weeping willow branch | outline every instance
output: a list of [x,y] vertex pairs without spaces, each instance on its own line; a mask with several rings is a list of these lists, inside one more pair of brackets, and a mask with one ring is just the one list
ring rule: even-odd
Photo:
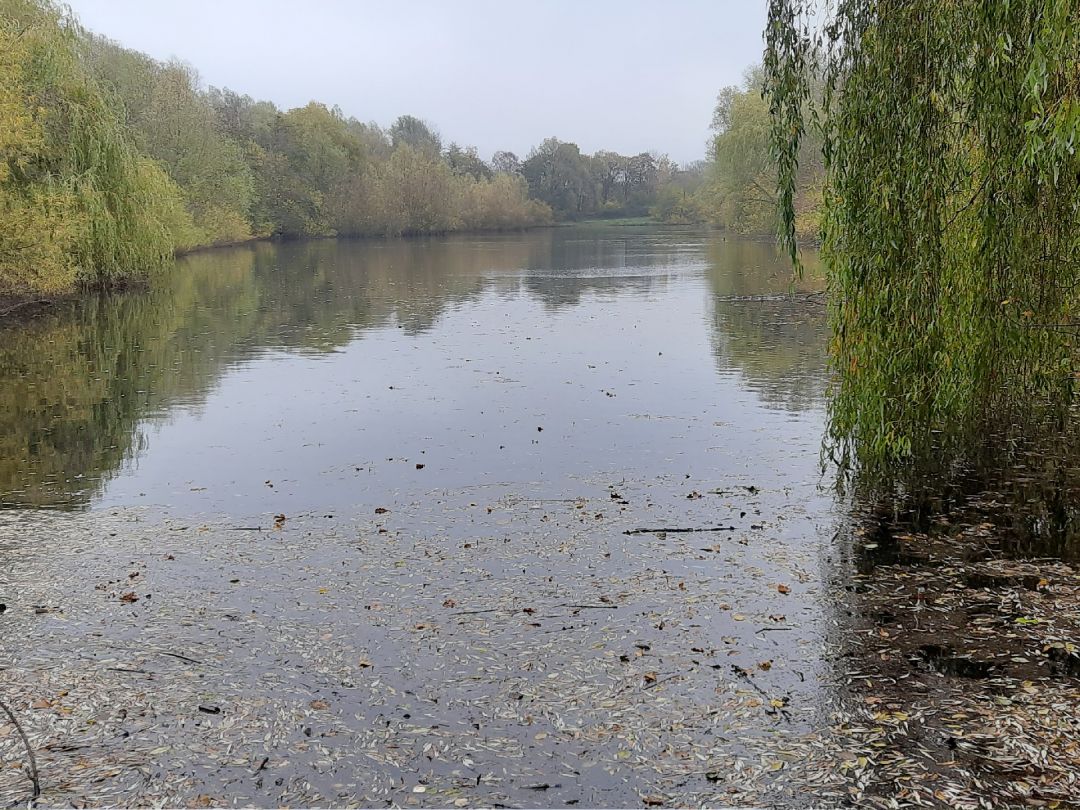
[[[831,359],[835,382],[830,401],[828,451],[847,469],[893,472],[926,457],[944,458],[963,453],[968,439],[989,436],[987,418],[1014,425],[1041,409],[1068,411],[1073,401],[1080,348],[1074,326],[1080,300],[1080,196],[1080,5],[1073,0],[838,0],[824,8],[814,0],[770,0],[764,86],[772,115],[772,145],[777,165],[782,242],[796,264],[793,200],[800,144],[810,127],[820,136],[826,176],[821,238],[830,296]],[[808,90],[815,80],[824,83],[821,94]]]

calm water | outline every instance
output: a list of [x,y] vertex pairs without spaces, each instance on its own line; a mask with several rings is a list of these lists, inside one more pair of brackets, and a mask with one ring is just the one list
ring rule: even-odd
[[822,306],[784,299],[791,275],[773,247],[692,230],[585,226],[511,235],[377,242],[325,241],[244,247],[189,256],[148,291],[98,298],[59,308],[28,324],[8,325],[0,341],[0,503],[7,507],[95,508],[135,504],[248,518],[276,514],[355,513],[468,488],[508,488],[540,498],[575,497],[619,481],[683,481],[700,488],[739,482],[763,488],[815,485],[823,415],[825,329]]
[[[563,228],[518,235],[384,242],[267,244],[191,256],[147,291],[83,301],[6,330],[0,343],[0,437],[0,593],[5,601],[0,685],[15,695],[60,694],[83,714],[77,733],[50,726],[37,732],[48,773],[72,773],[68,749],[98,766],[49,794],[52,803],[187,804],[204,794],[234,805],[445,805],[463,795],[481,806],[633,806],[658,789],[678,805],[711,803],[771,785],[777,745],[820,730],[840,694],[826,649],[839,619],[824,586],[834,569],[836,512],[817,465],[824,417],[825,316],[817,300],[789,297],[790,273],[769,245],[729,240],[702,231],[610,227]],[[11,770],[0,798],[22,791]]]

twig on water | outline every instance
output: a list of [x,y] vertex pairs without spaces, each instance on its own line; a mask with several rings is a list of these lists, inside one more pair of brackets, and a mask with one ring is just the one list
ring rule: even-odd
[[677,673],[667,677],[656,680],[643,687],[644,690],[652,689],[662,684],[672,680],[685,677],[687,673]]
[[701,533],[716,532],[737,531],[736,527],[732,526],[720,526],[716,527],[688,528],[638,528],[624,531],[623,535],[633,535],[655,533]]
[[201,664],[204,662],[183,655],[170,652],[162,652],[159,654],[166,656],[172,657],[183,661],[195,664]]
[[33,784],[33,792],[32,801],[36,801],[41,796],[41,791],[38,770],[35,756],[27,736],[24,730],[12,711],[6,704],[0,701],[0,708],[2,708],[18,732],[26,750],[30,767],[29,774],[31,780]]
[[583,604],[566,604],[560,606],[563,607],[579,610],[586,609],[608,609],[612,610],[617,609],[617,605],[605,605]]

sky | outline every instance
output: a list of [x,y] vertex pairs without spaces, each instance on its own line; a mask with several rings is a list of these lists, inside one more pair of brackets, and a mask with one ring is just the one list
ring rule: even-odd
[[628,154],[657,150],[683,163],[704,157],[713,105],[719,88],[738,83],[745,68],[762,57],[765,0],[351,0],[66,0],[87,28],[159,59],[178,58],[196,67],[204,85],[224,87],[289,108],[315,100],[340,107],[345,115],[387,126],[400,114],[412,114],[433,124],[446,142],[476,146],[484,158],[503,148],[522,156],[547,136],[575,142],[587,153],[606,149]]

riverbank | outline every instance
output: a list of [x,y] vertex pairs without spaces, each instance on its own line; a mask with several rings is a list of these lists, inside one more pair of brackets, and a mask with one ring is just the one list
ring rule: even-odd
[[[285,238],[273,236],[254,236],[244,239],[189,247],[175,250],[172,258],[177,259],[257,244],[291,242],[295,243],[341,240],[386,242],[396,240],[417,240],[455,235],[468,236],[521,233],[558,227],[580,223],[554,223],[507,229],[475,229],[455,231],[407,234],[396,236],[336,236]],[[24,316],[29,317],[52,306],[103,292],[122,292],[143,289],[151,282],[151,278],[127,278],[106,284],[98,283],[81,285],[75,290],[46,295],[28,293],[24,295],[0,294],[0,324],[10,316],[12,320]]]

